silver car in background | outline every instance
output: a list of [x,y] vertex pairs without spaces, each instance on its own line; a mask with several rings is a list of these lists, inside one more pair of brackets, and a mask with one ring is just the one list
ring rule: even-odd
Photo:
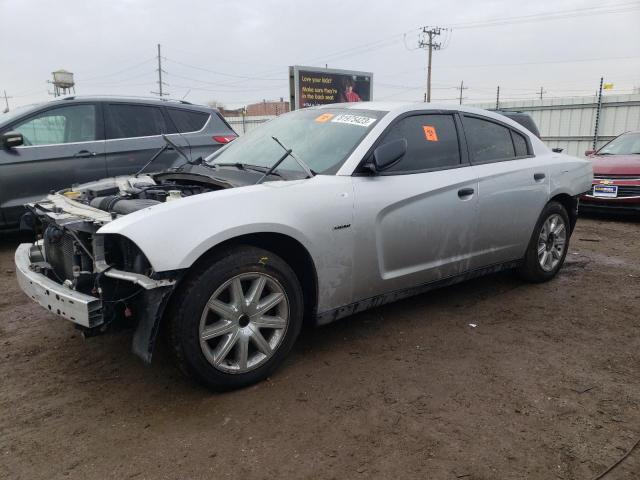
[[395,300],[491,272],[514,268],[529,282],[552,280],[563,264],[577,216],[578,196],[591,187],[592,173],[590,162],[550,151],[535,135],[502,115],[478,109],[428,104],[371,103],[329,105],[296,111],[273,120],[228,144],[202,163],[156,174],[116,178],[57,192],[29,206],[42,232],[41,242],[20,245],[16,253],[17,274],[22,289],[37,302],[73,322],[89,334],[104,333],[124,324],[134,327],[133,351],[149,362],[157,334],[164,323],[176,361],[182,370],[214,390],[237,388],[265,379],[283,360],[296,341],[304,319],[320,325]]

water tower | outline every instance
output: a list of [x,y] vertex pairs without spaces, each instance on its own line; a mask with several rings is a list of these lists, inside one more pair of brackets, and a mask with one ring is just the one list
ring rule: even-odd
[[65,95],[72,92],[75,93],[73,73],[61,69],[53,72],[52,71],[53,81],[49,81],[54,85],[54,96]]

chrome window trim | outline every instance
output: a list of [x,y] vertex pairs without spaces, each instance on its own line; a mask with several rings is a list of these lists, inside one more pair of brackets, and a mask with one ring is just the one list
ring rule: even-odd
[[[136,139],[140,139],[155,138],[162,137],[162,133],[158,135],[145,136],[133,137],[127,137],[111,139],[106,139],[105,142],[116,141],[131,140]],[[167,133],[163,135],[169,136],[176,135],[182,135],[179,133]]]
[[77,142],[58,143],[54,144],[32,145],[25,145],[13,147],[13,148],[18,149],[38,148],[43,147],[47,147],[69,145],[76,145],[92,143],[105,142],[105,139],[99,139],[97,140]]
[[[151,135],[153,136],[131,137],[127,137],[115,139],[105,139],[89,141],[77,142],[73,142],[53,144],[37,145],[21,146],[13,147],[17,149],[34,148],[47,147],[67,145],[75,145],[91,143],[102,142],[117,141],[135,139],[150,138],[154,138],[161,137],[161,135]],[[177,135],[182,135],[179,133],[164,134],[168,136]]]

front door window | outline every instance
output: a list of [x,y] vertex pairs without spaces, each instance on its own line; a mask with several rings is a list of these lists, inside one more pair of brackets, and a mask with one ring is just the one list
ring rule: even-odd
[[72,105],[48,110],[28,119],[12,129],[23,135],[25,146],[53,145],[97,140],[96,129],[96,114],[94,105]]

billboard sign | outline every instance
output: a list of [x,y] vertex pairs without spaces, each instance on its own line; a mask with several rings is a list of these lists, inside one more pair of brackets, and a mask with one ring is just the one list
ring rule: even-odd
[[313,106],[335,103],[367,101],[372,100],[372,87],[373,73],[365,72],[298,66],[289,66],[290,76],[290,92],[291,110]]

